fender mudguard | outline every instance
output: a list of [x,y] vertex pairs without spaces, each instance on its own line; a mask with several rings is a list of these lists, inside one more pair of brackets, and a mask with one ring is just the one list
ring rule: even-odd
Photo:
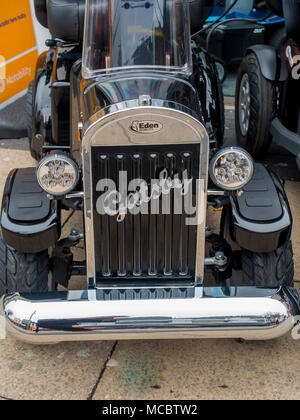
[[60,207],[59,202],[49,199],[46,194],[39,185],[36,178],[36,168],[28,168],[24,169],[15,169],[10,172],[7,179],[4,191],[1,213],[1,223],[2,237],[5,243],[17,251],[24,253],[36,253],[41,252],[54,246],[58,240],[61,232],[60,219]]
[[279,81],[281,82],[287,80],[288,76],[288,72],[287,69],[286,64],[278,55],[276,48],[272,46],[268,45],[255,45],[248,48],[247,54],[254,53],[259,61],[261,71],[264,78],[270,81]]
[[254,176],[250,183],[244,187],[244,193],[239,197],[234,196],[230,198],[230,205],[224,207],[222,227],[224,233],[225,225],[231,240],[241,248],[257,253],[269,253],[275,251],[286,243],[291,238],[292,222],[292,217],[288,201],[283,187],[280,181],[274,173],[270,171],[262,164],[255,164]]

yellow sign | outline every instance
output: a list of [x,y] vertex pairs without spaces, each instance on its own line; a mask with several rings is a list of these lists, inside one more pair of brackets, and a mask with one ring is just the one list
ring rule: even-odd
[[35,65],[38,53],[31,15],[29,0],[19,0],[15,2],[1,2],[0,17],[0,105],[27,89],[30,81],[34,79]]

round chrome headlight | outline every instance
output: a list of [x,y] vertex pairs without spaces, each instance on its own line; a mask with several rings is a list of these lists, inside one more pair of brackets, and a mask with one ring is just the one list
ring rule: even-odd
[[37,179],[41,187],[48,193],[55,196],[61,196],[66,194],[72,191],[76,186],[78,182],[79,176],[79,172],[77,164],[73,160],[67,156],[60,154],[52,154],[54,155],[49,155],[41,160],[38,165],[37,170]]
[[221,150],[215,155],[210,164],[210,175],[213,182],[218,186],[223,189],[232,191],[242,189],[252,178],[254,169],[253,160],[249,153],[238,147],[229,147]]

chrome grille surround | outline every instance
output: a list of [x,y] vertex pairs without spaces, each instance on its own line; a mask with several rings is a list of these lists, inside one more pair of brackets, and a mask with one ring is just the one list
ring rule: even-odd
[[[85,196],[84,200],[85,208],[85,228],[88,287],[96,287],[96,270],[93,211],[94,206],[92,189],[93,183],[92,162],[91,151],[93,147],[102,146],[126,146],[147,145],[190,144],[200,144],[200,157],[199,178],[203,182],[199,183],[198,200],[198,216],[196,271],[195,284],[202,284],[204,271],[205,234],[207,195],[208,167],[209,139],[205,127],[194,116],[190,115],[190,111],[180,105],[152,100],[152,106],[139,106],[137,100],[119,104],[103,109],[92,116],[85,128],[83,137],[82,158],[84,188]],[[153,120],[158,122],[162,127],[160,131],[152,134],[146,134],[136,133],[130,129],[133,121],[143,121],[146,120]]]

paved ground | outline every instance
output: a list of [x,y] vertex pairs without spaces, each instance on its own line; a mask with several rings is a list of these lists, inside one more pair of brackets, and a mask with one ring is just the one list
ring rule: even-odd
[[[241,344],[233,340],[212,340],[107,342],[64,344],[52,346],[36,347],[19,343],[10,338],[0,342],[0,399],[163,399],[300,399],[300,341],[294,341],[288,336],[271,342],[257,342]],[[299,177],[292,159],[275,150],[271,154],[270,159],[278,173],[287,180],[286,189],[289,196],[295,222],[293,238],[295,254],[297,287],[300,291],[300,183],[293,181]],[[11,168],[35,165],[29,154],[27,140],[0,140],[0,195],[8,172]],[[232,113],[227,111],[227,138],[228,144],[234,137],[232,126]],[[219,221],[219,213],[209,212],[210,223],[217,229]],[[79,288],[84,286],[84,279],[73,279],[72,287]],[[69,224],[76,225],[80,222],[75,218]],[[71,226],[65,226],[66,232]]]

